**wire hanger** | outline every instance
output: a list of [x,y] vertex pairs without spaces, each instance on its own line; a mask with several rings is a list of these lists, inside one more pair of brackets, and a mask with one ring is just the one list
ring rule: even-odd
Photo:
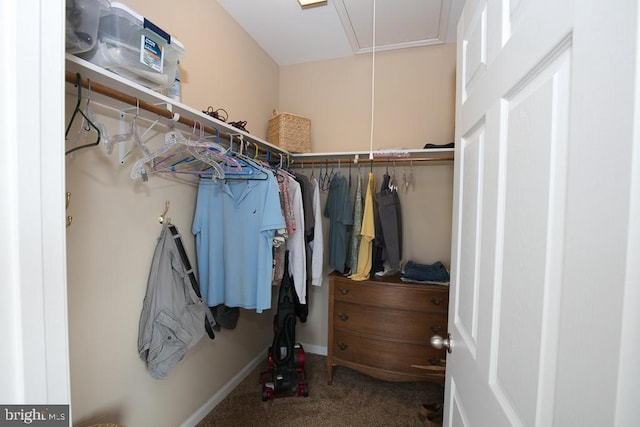
[[413,166],[413,162],[411,159],[409,168],[409,175],[407,176],[406,172],[406,168],[403,168],[403,182],[405,193],[408,193],[410,188],[413,188],[415,184],[414,185]]
[[[226,174],[225,180],[268,180],[270,171],[267,169],[256,160],[252,159],[248,154],[244,154],[245,149],[244,146],[245,142],[242,134],[235,134],[239,140],[239,152],[233,152],[233,143],[231,143],[231,147],[229,153],[237,160],[240,165],[241,169],[239,173],[234,173]],[[233,140],[234,135],[230,134],[230,140]],[[267,157],[271,157],[270,151],[267,152]]]
[[330,177],[328,171],[328,160],[326,160],[325,163],[325,170],[323,175],[322,172],[322,163],[320,163],[321,189],[321,190],[326,191],[330,188]]
[[78,113],[86,120],[86,124],[91,128],[92,128],[96,131],[97,135],[95,142],[75,147],[65,152],[65,156],[69,154],[80,149],[95,146],[99,144],[101,137],[101,131],[93,122],[82,110],[80,107],[82,96],[82,79],[80,73],[76,73],[77,81],[77,102],[70,120],[67,126],[65,133],[65,141],[67,138],[73,122],[75,118]]
[[391,173],[389,187],[391,191],[393,191],[397,192],[398,188],[396,176],[396,163],[394,160],[393,165],[392,171]]

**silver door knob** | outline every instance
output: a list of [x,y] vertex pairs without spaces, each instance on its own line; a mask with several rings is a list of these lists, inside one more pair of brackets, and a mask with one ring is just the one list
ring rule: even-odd
[[446,339],[438,335],[431,336],[430,342],[431,346],[438,349],[446,348],[447,352],[451,353],[453,349],[453,342],[449,333]]

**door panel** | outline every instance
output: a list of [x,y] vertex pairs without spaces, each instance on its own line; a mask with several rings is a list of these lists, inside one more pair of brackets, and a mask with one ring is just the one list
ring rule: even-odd
[[502,237],[497,250],[503,256],[497,260],[501,267],[501,275],[495,279],[497,299],[495,309],[498,319],[494,337],[497,341],[490,377],[496,395],[503,406],[512,406],[513,413],[518,414],[518,424],[535,425],[540,413],[541,399],[553,392],[552,388],[544,390],[543,384],[551,385],[555,371],[554,358],[558,325],[559,277],[561,257],[552,254],[561,255],[565,189],[570,55],[570,45],[560,56],[544,68],[535,67],[535,76],[528,76],[503,101],[503,120],[507,130],[505,134],[506,162],[503,185],[499,188],[505,188],[503,222],[495,232]]
[[457,283],[464,283],[464,286],[457,286],[459,291],[455,306],[455,323],[460,333],[460,337],[474,358],[476,354],[476,346],[478,327],[478,309],[479,283],[478,272],[480,235],[482,211],[482,192],[484,153],[484,120],[461,139],[460,155],[461,171],[459,192],[461,205],[460,239],[459,244],[460,250],[457,269]]
[[454,186],[454,219],[449,327],[454,343],[454,350],[447,360],[446,405],[445,425],[513,426],[524,425],[549,425],[553,414],[555,366],[558,336],[561,263],[564,244],[564,228],[572,38],[566,32],[566,23],[552,22],[556,29],[529,55],[523,54],[532,42],[526,35],[533,24],[526,21],[532,5],[527,0],[517,1],[468,1],[459,25],[459,64],[456,160]]
[[469,92],[475,83],[482,75],[486,69],[487,35],[487,15],[486,2],[483,2],[477,6],[477,9],[470,19],[466,30],[469,34],[463,43],[463,52],[461,68],[463,71],[462,81],[464,82],[462,98],[462,103],[466,100]]

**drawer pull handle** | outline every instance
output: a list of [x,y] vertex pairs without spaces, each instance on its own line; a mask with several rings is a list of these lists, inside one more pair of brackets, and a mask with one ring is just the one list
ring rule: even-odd
[[343,321],[347,321],[349,319],[349,315],[347,313],[341,312],[338,315],[339,319]]
[[437,333],[441,331],[442,330],[442,326],[440,325],[431,325],[430,329],[435,333]]
[[348,346],[347,344],[343,342],[339,342],[338,345],[339,348],[344,351],[345,350],[349,347]]
[[349,293],[349,288],[340,288],[340,290],[341,294],[345,295]]
[[432,297],[430,301],[435,305],[440,305],[444,300],[444,298],[438,297]]

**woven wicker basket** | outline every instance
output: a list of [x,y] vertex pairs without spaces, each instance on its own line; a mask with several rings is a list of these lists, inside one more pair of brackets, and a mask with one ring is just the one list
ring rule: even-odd
[[273,116],[268,123],[268,130],[267,141],[287,151],[294,153],[308,153],[311,149],[310,138],[311,140],[311,120],[305,117],[288,113],[279,113],[274,110]]

